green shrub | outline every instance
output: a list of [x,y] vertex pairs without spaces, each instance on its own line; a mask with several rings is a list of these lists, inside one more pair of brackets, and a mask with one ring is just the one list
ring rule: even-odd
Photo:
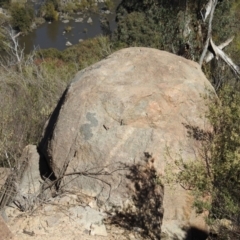
[[40,15],[46,19],[47,21],[51,21],[59,19],[58,18],[58,14],[57,9],[56,11],[58,5],[57,5],[53,2],[49,0],[50,1],[45,2],[45,4],[41,7],[40,11]]
[[[240,191],[240,110],[240,93],[237,86],[233,87],[229,85],[225,85],[219,92],[218,95],[219,98],[214,100],[209,104],[209,111],[206,116],[212,125],[213,129],[211,132],[205,132],[205,138],[201,138],[202,146],[201,151],[203,158],[186,164],[181,161],[177,161],[180,171],[177,178],[180,183],[187,188],[192,190],[196,198],[195,205],[199,213],[207,209],[209,212],[208,222],[212,222],[216,219],[229,219],[235,227],[239,225],[240,207],[240,201],[239,197]],[[192,128],[193,132],[196,128]]]
[[160,35],[158,31],[158,27],[152,19],[147,19],[145,13],[135,12],[131,12],[133,13],[128,14],[124,20],[119,22],[117,32],[117,38],[116,40],[122,43],[126,43],[129,46],[140,46],[151,47],[160,48],[162,44],[161,42],[162,40]]
[[94,0],[72,0],[65,3],[62,2],[60,5],[59,10],[63,12],[71,13],[79,11],[86,11],[86,10],[95,12],[97,11],[97,7]]
[[107,9],[109,9],[109,10],[113,9],[114,5],[113,1],[111,0],[105,0],[104,4],[106,5]]
[[28,4],[24,5],[17,3],[13,3],[10,8],[11,18],[11,23],[13,27],[22,32],[27,32],[29,31],[31,26],[34,19],[34,11],[31,5]]
[[100,60],[110,54],[112,50],[111,48],[111,44],[109,39],[110,38],[101,36],[95,38],[86,40],[74,46],[68,48],[62,52],[62,54],[61,59],[65,62],[69,62],[74,63],[78,65],[80,69],[82,69]]
[[8,21],[7,17],[3,14],[0,14],[0,52],[4,51],[6,48],[6,44],[5,44],[7,41],[6,33],[4,27],[3,27]]

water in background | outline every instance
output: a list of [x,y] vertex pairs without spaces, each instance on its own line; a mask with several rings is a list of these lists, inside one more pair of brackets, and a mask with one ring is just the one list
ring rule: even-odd
[[[84,13],[74,16],[74,20],[70,20],[68,23],[64,23],[61,21],[55,21],[51,23],[46,22],[40,26],[32,32],[24,36],[19,37],[19,42],[21,46],[25,48],[25,53],[29,53],[31,51],[36,47],[43,49],[50,48],[56,48],[60,50],[67,48],[66,43],[69,42],[72,44],[75,44],[82,40],[94,37],[104,33],[104,29],[102,27],[101,21],[103,18],[108,21],[110,30],[113,31],[117,25],[115,21],[116,13],[115,15],[115,9],[109,14],[102,14],[101,15],[94,13]],[[66,26],[71,26],[72,30],[63,34]],[[114,0],[115,8],[119,4],[121,0]],[[83,22],[74,22],[78,18],[84,18]],[[92,20],[92,23],[87,23],[89,16]],[[99,4],[100,9],[104,5]]]

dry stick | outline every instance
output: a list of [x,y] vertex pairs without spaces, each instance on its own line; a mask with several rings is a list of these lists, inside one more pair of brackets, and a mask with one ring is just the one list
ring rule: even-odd
[[114,172],[122,170],[126,170],[128,168],[119,168],[114,170],[110,172],[102,171],[105,169],[103,168],[97,172],[95,172],[91,173],[86,171],[80,172],[74,172],[68,173],[60,177],[55,180],[50,184],[43,189],[42,192],[49,188],[51,188],[53,186],[62,179],[67,176],[72,176],[74,175],[83,176],[98,180],[104,183],[110,187],[109,195],[106,201],[108,201],[110,197],[111,189],[111,184],[95,176],[108,176],[113,174]]
[[211,10],[209,22],[208,26],[208,30],[207,39],[205,43],[204,48],[199,61],[199,64],[202,68],[203,61],[206,55],[208,48],[212,32],[212,22],[215,9],[218,2],[218,0],[214,0],[214,3]]

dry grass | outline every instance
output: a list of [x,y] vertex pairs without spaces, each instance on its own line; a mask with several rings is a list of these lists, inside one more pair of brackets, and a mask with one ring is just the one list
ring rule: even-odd
[[47,61],[34,61],[27,65],[22,64],[21,70],[16,66],[0,68],[0,115],[1,120],[0,131],[0,136],[1,140],[0,145],[0,164],[6,166],[6,160],[9,163],[14,165],[14,161],[18,158],[24,146],[30,143],[37,143],[40,137],[44,124],[51,113],[63,91],[73,76],[76,69],[68,64],[62,64],[55,60]]

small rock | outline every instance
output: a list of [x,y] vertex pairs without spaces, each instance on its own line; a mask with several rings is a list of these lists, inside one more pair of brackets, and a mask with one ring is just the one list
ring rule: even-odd
[[84,207],[80,206],[74,206],[76,207],[71,207],[69,210],[69,212],[72,218],[81,218],[82,220],[82,216],[86,215],[86,211]]
[[102,236],[107,236],[107,233],[106,228],[104,224],[92,224],[91,227],[90,235],[95,236],[95,235]]
[[111,230],[111,226],[109,225],[107,225],[106,228],[107,230]]
[[142,229],[138,227],[133,227],[133,231],[136,232],[143,232],[143,229]]
[[69,195],[65,196],[64,196],[59,199],[58,203],[62,205],[71,205],[76,204],[76,202],[77,196],[75,195],[67,196]]
[[8,222],[8,216],[7,216],[5,211],[3,208],[0,212],[0,217],[2,217],[2,219],[6,222]]
[[94,201],[90,201],[88,205],[92,208],[94,209],[98,209],[98,207],[96,201],[97,200],[92,200]]
[[36,23],[34,21],[31,25],[31,29],[36,29],[37,27]]
[[131,233],[129,235],[129,239],[132,240],[136,240],[135,236]]
[[49,214],[50,213],[54,212],[55,210],[56,212],[56,205],[51,205],[50,203],[49,205],[45,205],[43,209],[44,212]]
[[71,218],[75,219],[76,222],[84,227],[85,229],[90,230],[90,228],[92,224],[96,224],[100,225],[103,224],[102,222],[105,216],[105,214],[101,213],[98,211],[89,207],[90,206],[85,207],[85,208],[81,206],[74,206],[76,207],[72,207],[69,209],[69,213],[71,217]]
[[13,218],[17,216],[20,212],[18,209],[11,207],[6,207],[5,210],[5,212],[8,218],[10,217],[14,217]]
[[79,39],[79,42],[85,41],[83,39]]
[[92,23],[93,22],[91,17],[89,17],[87,21],[87,23]]
[[67,20],[62,20],[63,23],[69,23],[69,20],[65,19]]
[[48,227],[52,227],[56,226],[59,222],[60,218],[61,217],[57,215],[55,216],[51,216],[47,218],[46,222]]
[[114,231],[115,234],[119,234],[119,235],[124,233],[125,231],[123,229],[119,229]]
[[72,43],[68,41],[66,42],[66,46],[72,46]]
[[78,18],[74,20],[76,21],[74,22],[83,22],[83,18]]

